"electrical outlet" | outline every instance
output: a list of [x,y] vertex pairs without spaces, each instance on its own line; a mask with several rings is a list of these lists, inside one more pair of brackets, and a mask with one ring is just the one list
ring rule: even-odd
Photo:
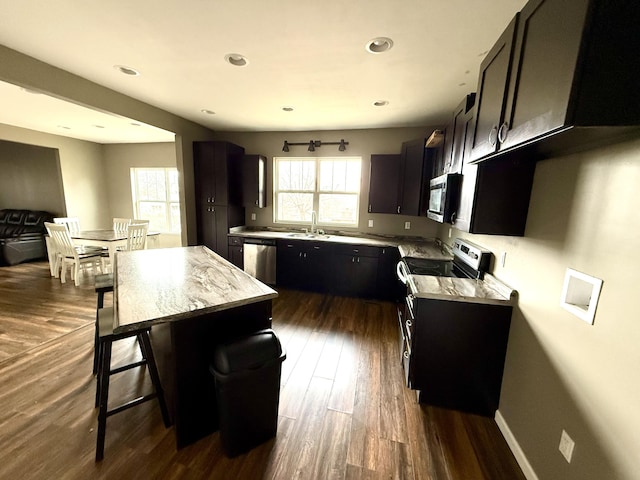
[[500,261],[500,263],[501,267],[505,267],[507,253],[508,252],[505,251],[501,252]]
[[411,222],[407,221],[406,223],[405,221],[404,228],[408,230],[411,228]]
[[559,446],[559,450],[562,454],[568,463],[570,463],[575,445],[575,443],[563,428],[562,432]]
[[368,222],[368,227],[370,227],[370,228],[374,226],[374,222],[373,219],[369,219]]
[[251,220],[255,221],[256,219],[256,215],[257,214],[253,213],[251,215]]

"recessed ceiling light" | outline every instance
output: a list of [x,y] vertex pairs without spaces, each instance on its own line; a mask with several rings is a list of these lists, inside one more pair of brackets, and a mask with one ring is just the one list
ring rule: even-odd
[[367,51],[374,54],[378,54],[383,53],[391,49],[393,45],[393,41],[389,38],[385,37],[378,37],[371,40],[367,43],[365,47]]
[[248,60],[243,55],[235,53],[231,53],[233,54],[228,54],[224,57],[227,62],[232,65],[240,67],[245,66],[248,64]]
[[97,124],[93,125],[93,127],[101,129],[102,129],[106,128],[102,125],[98,125]]
[[71,129],[70,127],[62,125],[57,125],[58,128],[69,130]]
[[142,125],[140,123],[132,122],[129,124],[132,126],[136,126],[138,127]]
[[389,102],[385,100],[381,100],[373,102],[373,106],[380,107],[385,106],[389,104]]
[[287,107],[282,107],[282,110],[286,112],[290,112],[294,110],[294,108],[293,107],[285,106]]
[[207,109],[201,109],[201,112],[208,115],[215,115],[215,111],[214,111]]
[[42,92],[24,87],[21,87],[21,90],[26,93],[37,95],[43,94],[42,93]]
[[114,65],[114,68],[126,75],[133,76],[139,76],[140,72],[133,68],[122,65]]

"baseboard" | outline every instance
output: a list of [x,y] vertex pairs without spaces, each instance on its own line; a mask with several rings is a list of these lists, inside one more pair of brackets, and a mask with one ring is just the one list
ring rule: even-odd
[[527,480],[539,480],[538,477],[530,464],[519,444],[499,410],[497,410],[494,418],[508,445]]

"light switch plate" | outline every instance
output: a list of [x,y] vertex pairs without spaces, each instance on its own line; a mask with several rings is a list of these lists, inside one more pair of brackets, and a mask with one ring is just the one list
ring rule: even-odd
[[405,221],[404,228],[408,230],[409,230],[411,226],[411,222],[407,221],[406,223]]
[[368,227],[370,227],[370,228],[374,226],[374,222],[373,219],[369,219],[368,222]]
[[251,215],[251,220],[255,221],[256,219],[256,215],[257,214],[253,213]]

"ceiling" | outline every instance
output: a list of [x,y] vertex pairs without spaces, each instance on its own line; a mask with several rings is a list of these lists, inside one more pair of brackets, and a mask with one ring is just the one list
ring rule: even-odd
[[[0,44],[212,129],[226,131],[290,131],[406,127],[444,124],[464,95],[475,90],[480,61],[526,0],[402,0],[394,2],[378,0],[182,0],[151,0],[99,2],[94,0],[19,1],[0,0]],[[104,143],[174,140],[172,134],[135,121],[74,105],[47,96],[30,93],[12,85],[0,84],[0,123]],[[375,37],[389,37],[394,46],[385,53],[372,54],[364,46]],[[243,67],[234,66],[225,61],[226,54],[242,54],[249,62]],[[129,67],[141,72],[136,76],[121,74],[116,65]],[[380,101],[389,102],[384,106],[373,106]]]

